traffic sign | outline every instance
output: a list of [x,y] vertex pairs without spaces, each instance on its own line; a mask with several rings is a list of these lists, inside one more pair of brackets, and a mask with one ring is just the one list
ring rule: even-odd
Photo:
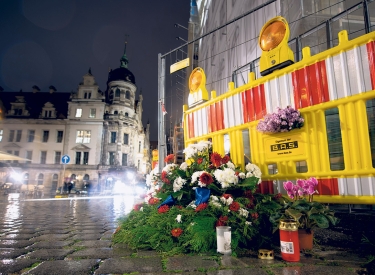
[[63,164],[68,164],[70,162],[70,158],[69,155],[63,155],[61,160]]

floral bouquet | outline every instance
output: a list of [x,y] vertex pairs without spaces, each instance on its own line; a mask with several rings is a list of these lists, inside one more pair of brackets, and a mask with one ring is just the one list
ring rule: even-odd
[[120,221],[120,225],[113,238],[114,242],[120,242],[127,243],[131,248],[138,249],[142,248],[168,252],[172,254],[181,253],[196,253],[212,251],[216,251],[216,226],[230,226],[232,234],[231,249],[235,255],[242,248],[252,248],[256,249],[268,242],[272,233],[272,225],[269,220],[269,216],[280,208],[273,195],[264,195],[256,192],[258,185],[261,181],[261,172],[258,166],[250,163],[246,165],[245,171],[242,171],[232,163],[229,156],[224,156],[212,151],[212,146],[210,142],[203,141],[196,144],[189,145],[184,151],[186,161],[180,165],[172,163],[173,156],[169,155],[165,159],[166,165],[158,175],[154,170],[147,178],[147,184],[151,187],[143,203],[135,206],[134,210],[126,217]]
[[296,128],[300,128],[303,126],[304,120],[301,115],[299,111],[289,106],[284,109],[278,108],[276,113],[268,114],[261,120],[259,122],[257,126],[257,131],[264,133],[269,133],[286,132]]

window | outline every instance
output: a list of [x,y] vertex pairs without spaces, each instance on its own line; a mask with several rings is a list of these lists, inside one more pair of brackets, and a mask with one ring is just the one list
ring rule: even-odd
[[113,112],[115,113],[113,114],[118,115],[118,111],[117,110]]
[[62,143],[63,137],[63,131],[57,131],[57,143]]
[[84,99],[90,99],[91,97],[91,92],[85,92],[84,95]]
[[[8,155],[9,154],[12,154],[12,150],[7,150]],[[11,160],[8,160],[5,162],[10,163],[11,163]]]
[[43,131],[43,142],[48,142],[49,135],[49,131]]
[[57,174],[53,174],[52,181],[52,190],[57,189],[58,183],[58,176]]
[[77,131],[76,142],[77,143],[90,143],[91,137],[91,132],[90,130],[86,131],[87,130],[83,130],[81,131]]
[[29,181],[29,174],[27,173],[25,173],[23,177],[23,181],[22,181],[24,185],[28,185]]
[[[19,156],[19,151],[14,151],[14,153],[12,153],[16,156]],[[14,160],[13,163],[18,163],[18,160]]]
[[34,140],[35,134],[35,130],[29,130],[28,133],[28,142],[33,142]]
[[127,159],[127,156],[129,155],[126,154],[122,154],[122,166],[127,166],[127,161],[128,163]]
[[60,164],[61,160],[61,151],[55,151],[55,162],[53,163],[57,164]]
[[110,144],[111,143],[115,143],[116,141],[116,132],[111,132]]
[[81,162],[81,152],[76,152],[75,163],[76,164],[80,164]]
[[85,174],[83,178],[83,180],[87,181],[88,180],[90,179],[88,174]]
[[44,175],[43,174],[39,174],[38,177],[37,185],[43,185],[44,177]]
[[44,117],[52,117],[52,111],[50,110],[45,110],[44,113]]
[[22,130],[17,130],[16,138],[16,142],[20,142],[21,140],[22,134]]
[[130,99],[130,91],[127,90],[125,95],[126,99]]
[[83,163],[84,165],[88,165],[89,156],[89,152],[84,152],[83,157]]
[[95,118],[96,116],[96,109],[95,108],[91,108],[90,111],[89,118]]
[[2,141],[3,135],[3,131],[4,130],[0,129],[0,141]]
[[82,109],[81,108],[77,108],[76,110],[76,114],[75,117],[82,117]]
[[21,109],[14,109],[14,115],[22,115],[23,110]]
[[26,162],[27,163],[31,163],[32,157],[32,151],[26,151],[26,159],[27,159],[31,160]]
[[141,153],[141,145],[142,145],[141,141],[139,141],[139,145],[138,152]]
[[40,162],[42,164],[46,164],[47,152],[48,151],[41,151],[41,155]]
[[114,165],[115,163],[115,153],[113,152],[109,152],[109,165]]
[[115,97],[120,97],[120,90],[117,88],[115,92]]
[[129,142],[129,134],[125,133],[124,134],[123,139],[123,143],[126,144],[130,143]]
[[15,133],[15,130],[10,130],[8,142],[13,142],[14,137]]
[[137,165],[137,169],[139,172],[140,168],[140,160],[138,160]]
[[130,116],[129,115],[126,111],[125,116],[126,117]]

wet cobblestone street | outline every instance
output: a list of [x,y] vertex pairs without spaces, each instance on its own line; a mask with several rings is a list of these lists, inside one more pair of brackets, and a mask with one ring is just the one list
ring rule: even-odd
[[301,261],[297,263],[287,263],[276,253],[274,260],[264,261],[253,255],[237,258],[220,254],[208,255],[182,255],[169,257],[153,251],[134,251],[123,245],[112,246],[111,237],[117,226],[117,219],[132,210],[135,198],[128,196],[100,196],[41,199],[28,199],[20,198],[18,194],[10,194],[0,197],[0,274],[70,275],[75,274],[146,274],[150,275],[167,274],[211,275],[258,274],[270,275],[315,274],[313,275],[338,273],[342,275],[351,274],[368,274],[361,266],[367,259],[345,249],[318,246],[310,253],[301,255]]

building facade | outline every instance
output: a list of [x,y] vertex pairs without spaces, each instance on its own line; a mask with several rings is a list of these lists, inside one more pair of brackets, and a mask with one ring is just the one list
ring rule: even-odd
[[[102,92],[97,85],[90,69],[84,76],[76,91],[71,93],[59,92],[51,85],[49,92],[41,92],[38,87],[34,86],[32,92],[12,92],[0,91],[1,118],[0,123],[0,150],[29,160],[21,161],[14,161],[4,160],[0,161],[0,183],[12,183],[14,188],[20,190],[33,189],[35,184],[44,189],[44,193],[53,194],[66,183],[72,182],[77,189],[89,186],[91,190],[99,192],[110,191],[116,181],[120,181],[126,184],[135,184],[143,181],[143,176],[151,170],[151,159],[149,135],[149,122],[145,128],[142,123],[143,101],[143,94],[138,94],[134,76],[127,66],[126,47],[119,68],[109,71],[106,91]],[[66,155],[71,159],[66,163],[69,158],[62,159]]]

